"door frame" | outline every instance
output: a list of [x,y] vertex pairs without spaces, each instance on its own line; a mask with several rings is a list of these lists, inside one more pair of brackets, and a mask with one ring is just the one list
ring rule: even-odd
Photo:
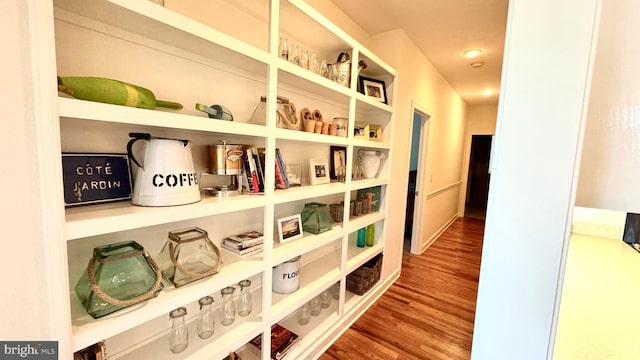
[[[421,220],[425,212],[424,205],[426,204],[427,186],[426,176],[429,172],[429,160],[428,162],[430,129],[432,118],[432,112],[427,108],[423,106],[416,101],[412,99],[412,108],[411,115],[412,129],[415,116],[415,114],[420,114],[422,121],[420,128],[420,134],[418,150],[418,164],[416,176],[416,185],[414,207],[412,223],[412,231],[410,252],[413,254],[420,254],[422,250],[422,231]],[[409,134],[409,143],[412,143],[413,130]]]
[[[476,132],[471,132],[466,135],[465,141],[465,145],[463,155],[463,159],[461,179],[461,183],[458,210],[458,216],[463,218],[465,213],[466,207],[466,203],[468,180],[471,153],[472,139],[474,135],[488,135],[495,136],[495,131],[478,131]],[[490,164],[493,153],[493,145],[492,143],[490,154]],[[491,166],[488,171],[491,172]]]

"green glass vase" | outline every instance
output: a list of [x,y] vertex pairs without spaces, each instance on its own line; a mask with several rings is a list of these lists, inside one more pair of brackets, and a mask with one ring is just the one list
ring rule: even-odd
[[153,259],[149,256],[141,245],[134,241],[128,241],[96,247],[85,272],[76,285],[75,291],[80,301],[89,314],[94,318],[98,318],[157,296],[163,287],[160,269]]

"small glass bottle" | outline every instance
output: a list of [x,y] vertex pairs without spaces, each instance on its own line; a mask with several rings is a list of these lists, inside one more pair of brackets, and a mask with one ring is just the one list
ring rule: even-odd
[[237,311],[239,316],[244,317],[248,316],[252,310],[252,300],[249,288],[251,284],[251,281],[247,279],[248,280],[243,280],[239,282],[240,289],[240,293],[237,300]]
[[366,228],[366,246],[372,247],[375,243],[375,228],[374,224],[369,224]]
[[297,320],[299,324],[304,325],[308,324],[310,320],[310,315],[311,307],[310,302],[308,302],[304,304],[298,309],[297,316]]
[[212,308],[214,300],[211,296],[206,296],[200,299],[199,298],[200,312],[198,318],[197,327],[198,335],[201,339],[205,339],[211,337],[215,330],[215,317]]
[[316,316],[320,315],[322,306],[321,305],[321,300],[320,295],[317,295],[310,301],[311,311],[310,311],[312,316]]
[[171,352],[175,353],[179,353],[183,351],[187,348],[188,344],[188,329],[185,322],[185,318],[187,311],[185,307],[179,307],[179,308],[172,310],[169,315],[172,320],[172,326],[169,339],[170,343],[170,348]]
[[357,241],[356,243],[357,247],[365,247],[366,241],[366,228],[360,228],[357,232]]
[[322,60],[320,67],[320,75],[326,78],[329,78],[330,74],[330,66],[327,62],[326,60]]
[[226,287],[221,290],[223,304],[222,307],[222,318],[221,323],[225,326],[231,325],[235,320],[235,314],[236,310],[235,305],[233,298],[233,293],[236,289],[233,287]]
[[286,61],[290,60],[289,59],[289,54],[288,41],[286,37],[281,37],[280,39],[279,50],[279,54],[278,56]]
[[292,46],[291,56],[290,54],[290,59],[292,63],[299,66],[301,65],[301,61],[299,51],[297,43]]
[[327,289],[320,294],[321,303],[321,307],[324,308],[329,308],[330,304],[331,304],[332,296],[330,292],[330,289]]
[[338,300],[340,296],[340,283],[338,282],[333,285],[332,284],[331,291],[332,297],[334,300]]
[[302,61],[302,67],[308,70],[310,67],[310,58],[308,50],[305,49],[303,52]]

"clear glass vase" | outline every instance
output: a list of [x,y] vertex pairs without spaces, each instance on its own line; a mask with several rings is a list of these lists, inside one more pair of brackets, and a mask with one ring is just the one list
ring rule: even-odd
[[167,241],[158,256],[158,262],[164,278],[176,287],[182,286],[191,282],[211,276],[217,273],[223,265],[220,251],[216,245],[209,239],[208,234],[205,230],[195,227],[188,228],[169,232]]

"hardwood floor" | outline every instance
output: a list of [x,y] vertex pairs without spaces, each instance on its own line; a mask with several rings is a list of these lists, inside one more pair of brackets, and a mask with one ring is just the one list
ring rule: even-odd
[[445,360],[470,358],[484,226],[483,219],[459,218],[420,256],[405,253],[400,277],[376,303],[321,356],[319,360],[347,360],[368,359],[381,360],[394,359]]

